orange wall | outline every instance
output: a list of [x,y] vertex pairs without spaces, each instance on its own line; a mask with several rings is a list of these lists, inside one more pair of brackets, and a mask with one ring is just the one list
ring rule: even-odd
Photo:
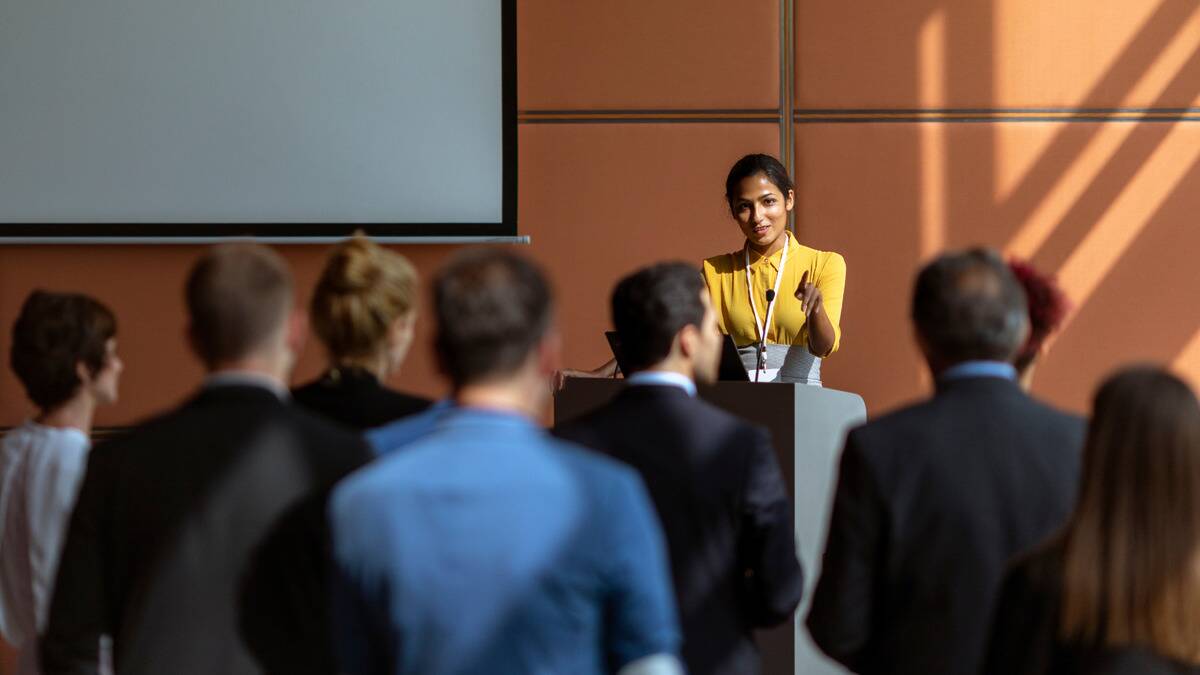
[[[722,177],[730,162],[747,151],[783,153],[790,134],[799,195],[797,226],[801,241],[845,254],[849,267],[844,349],[826,365],[829,386],[861,392],[874,412],[921,394],[926,385],[905,318],[909,286],[915,266],[943,247],[982,242],[1025,256],[1058,275],[1079,308],[1043,366],[1038,391],[1062,406],[1082,410],[1096,381],[1119,363],[1147,359],[1173,364],[1194,379],[1200,378],[1200,320],[1186,300],[1200,293],[1200,276],[1189,272],[1200,233],[1187,216],[1196,212],[1200,130],[1195,121],[1129,121],[1120,108],[1189,106],[1200,94],[1200,12],[1193,2],[1068,1],[1050,9],[1028,0],[927,0],[897,3],[827,0],[735,3],[707,0],[682,5],[618,0],[603,5],[522,0],[519,4],[520,230],[534,239],[527,251],[547,267],[559,291],[569,362],[582,368],[605,360],[606,297],[612,281],[640,264],[667,257],[694,261],[740,244],[721,200]],[[125,424],[179,399],[196,383],[200,372],[183,347],[180,284],[198,249],[191,247],[0,247],[0,351],[8,352],[8,330],[22,297],[34,286],[89,291],[117,309],[127,370],[121,404],[100,413],[99,424]],[[422,340],[395,385],[436,396],[445,389],[431,365],[426,321]],[[30,412],[13,377],[0,375],[0,425],[14,424]],[[283,247],[306,293],[326,252],[324,247]],[[445,246],[400,246],[428,276],[453,249]],[[310,344],[297,375],[306,379],[319,369],[320,352]],[[762,118],[762,110],[797,113],[794,128]],[[794,15],[794,45],[781,42],[783,9]],[[781,88],[781,56],[790,58],[794,78]],[[545,120],[547,111],[582,113],[572,120]],[[943,108],[978,110],[967,123]],[[1084,120],[1069,113],[1080,106],[1094,111]],[[792,105],[781,105],[780,91],[794,91]]]

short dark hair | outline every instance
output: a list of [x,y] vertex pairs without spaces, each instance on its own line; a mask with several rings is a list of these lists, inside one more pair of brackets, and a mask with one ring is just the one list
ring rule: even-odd
[[669,354],[676,335],[687,325],[700,326],[705,312],[700,294],[706,289],[699,269],[685,262],[666,262],[644,268],[622,279],[615,288],[611,299],[612,321],[620,339],[621,349],[627,365],[632,370],[646,369],[665,359]]
[[944,254],[925,266],[918,275],[913,294],[911,315],[918,331],[934,354],[948,364],[971,360],[989,360],[1010,361],[1022,344],[1028,319],[1027,306],[1024,292],[1011,271],[998,254],[991,250],[976,248],[965,251]]
[[743,179],[762,173],[786,198],[789,190],[794,190],[794,184],[785,166],[778,160],[770,155],[762,154],[749,154],[738,160],[731,168],[727,176],[725,187],[725,194],[727,202],[732,210],[735,192]]
[[434,306],[437,322],[435,345],[442,367],[456,388],[488,378],[506,375],[518,369],[550,328],[553,309],[551,291],[543,273],[533,263],[510,251],[489,247],[468,250],[455,256],[438,274],[433,284]]
[[292,277],[287,265],[277,253],[262,245],[247,243],[217,245],[199,260],[188,277],[185,294],[189,314],[192,343],[199,357],[209,366],[245,357],[261,346],[285,321],[292,302]]
[[107,342],[116,335],[116,319],[106,306],[86,295],[35,290],[26,298],[13,328],[10,364],[32,402],[42,410],[53,410],[72,398],[82,383],[77,372],[77,364],[82,362],[94,377],[108,362]]

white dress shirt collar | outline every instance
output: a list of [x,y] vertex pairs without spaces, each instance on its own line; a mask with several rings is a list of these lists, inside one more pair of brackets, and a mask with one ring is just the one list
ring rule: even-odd
[[682,374],[668,371],[640,371],[626,377],[626,383],[631,386],[651,385],[662,386],[672,386],[682,389],[691,396],[697,396],[697,389],[693,380]]
[[286,402],[290,397],[290,393],[284,385],[274,378],[260,372],[233,370],[223,370],[208,375],[203,382],[204,388],[223,386],[253,386],[267,389]]

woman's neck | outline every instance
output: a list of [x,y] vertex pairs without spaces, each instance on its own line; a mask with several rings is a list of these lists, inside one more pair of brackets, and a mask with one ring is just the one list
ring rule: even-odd
[[752,253],[760,257],[770,257],[782,250],[787,245],[788,239],[788,233],[785,231],[770,244],[765,247],[760,247],[747,240],[746,245]]
[[95,402],[90,395],[82,394],[76,396],[57,408],[44,412],[36,418],[35,422],[44,426],[58,428],[73,428],[82,432],[86,435],[90,435],[94,416]]
[[337,369],[352,369],[361,370],[369,373],[382,383],[387,379],[389,373],[387,356],[384,351],[378,354],[366,357],[344,358],[332,363],[330,368]]

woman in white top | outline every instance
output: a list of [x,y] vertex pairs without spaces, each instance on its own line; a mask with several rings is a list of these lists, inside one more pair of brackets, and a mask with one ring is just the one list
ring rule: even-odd
[[122,363],[116,354],[116,321],[109,308],[84,295],[34,291],[26,300],[14,326],[10,364],[40,414],[10,431],[0,442],[0,635],[19,650],[17,674],[38,674],[37,638],[45,626],[63,539],[86,465],[95,406],[116,401]]

